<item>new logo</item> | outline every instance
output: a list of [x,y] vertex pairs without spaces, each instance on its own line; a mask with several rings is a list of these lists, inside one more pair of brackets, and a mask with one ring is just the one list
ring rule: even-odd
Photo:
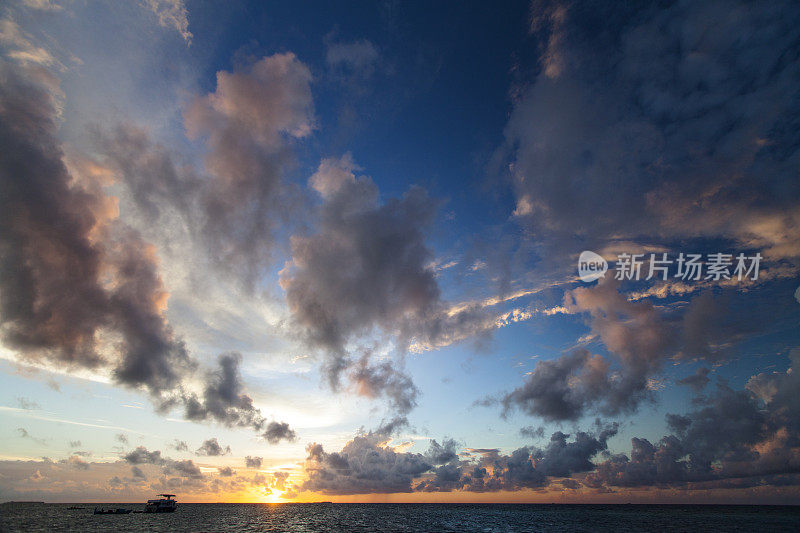
[[608,265],[605,259],[601,256],[591,251],[584,251],[579,255],[578,272],[579,278],[583,281],[588,283],[603,277],[608,269]]

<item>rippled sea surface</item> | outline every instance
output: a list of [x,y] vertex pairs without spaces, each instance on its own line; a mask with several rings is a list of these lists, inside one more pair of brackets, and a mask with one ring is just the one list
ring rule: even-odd
[[[620,505],[527,505],[459,504],[180,504],[177,512],[169,514],[92,515],[93,504],[80,504],[84,509],[68,509],[69,504],[38,504],[9,503],[0,505],[0,531],[112,531],[116,532],[209,531],[258,532],[264,531],[309,532],[515,532],[562,531],[800,531],[800,507],[734,506]],[[141,504],[116,504],[113,506],[141,510]]]

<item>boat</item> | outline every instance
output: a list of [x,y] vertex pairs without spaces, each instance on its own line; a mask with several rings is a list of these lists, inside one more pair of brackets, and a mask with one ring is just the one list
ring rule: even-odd
[[162,496],[163,498],[148,500],[145,507],[145,512],[152,513],[173,512],[176,510],[177,502],[174,498],[175,494],[158,494],[158,496]]
[[132,509],[128,509],[120,508],[114,509],[94,508],[94,515],[102,515],[111,514],[115,515],[120,514],[128,514],[132,512]]

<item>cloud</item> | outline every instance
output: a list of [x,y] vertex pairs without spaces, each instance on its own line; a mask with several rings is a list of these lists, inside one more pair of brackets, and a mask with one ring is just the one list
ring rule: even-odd
[[296,435],[295,431],[291,429],[287,423],[273,421],[268,423],[262,436],[271,444],[278,444],[282,439],[290,442],[296,440]]
[[425,267],[433,259],[424,242],[424,230],[433,221],[434,205],[423,189],[413,188],[400,199],[393,199],[383,205],[378,204],[378,189],[369,177],[355,177],[351,160],[346,155],[342,160],[325,160],[309,182],[325,199],[320,215],[319,231],[313,236],[292,238],[292,266],[283,272],[280,280],[296,322],[305,329],[310,341],[339,354],[343,353],[347,340],[355,334],[368,332],[373,326],[380,325],[395,332],[406,319],[418,317],[438,301],[439,292],[433,272]]
[[126,445],[129,444],[129,440],[127,436],[123,433],[120,433],[115,435],[115,440],[116,440],[122,444]]
[[82,444],[80,440],[75,440],[77,441],[69,441],[69,446],[72,448],[78,448],[82,446]]
[[115,244],[116,290],[110,296],[108,302],[115,317],[116,327],[125,340],[127,348],[121,360],[115,367],[113,373],[117,381],[128,386],[146,388],[153,396],[159,396],[180,386],[183,374],[194,369],[198,365],[190,356],[183,342],[176,338],[164,315],[168,295],[159,276],[152,246],[145,243],[131,230],[126,230]]
[[278,471],[270,474],[269,478],[259,480],[267,494],[275,492],[283,492],[283,498],[291,498],[296,497],[296,493],[293,491],[298,488],[295,484],[288,484],[289,472]]
[[[507,148],[512,155],[511,169],[517,201],[515,216],[548,251],[541,256],[565,268],[568,254],[601,247],[612,238],[641,242],[718,237],[733,238],[741,247],[762,249],[772,259],[800,256],[800,213],[797,208],[800,191],[796,185],[797,137],[791,122],[799,107],[793,80],[800,72],[800,59],[790,53],[795,47],[800,10],[790,3],[756,4],[732,1],[714,3],[681,3],[665,6],[645,4],[587,5],[538,1],[534,6],[532,34],[544,45],[541,73],[520,95],[506,129]],[[711,28],[705,21],[718,21]]]
[[182,440],[175,439],[172,445],[171,445],[176,451],[180,452],[184,452],[188,451],[188,444],[184,441],[180,441]]
[[352,367],[349,374],[350,381],[359,395],[370,398],[375,398],[382,395],[386,397],[393,412],[403,414],[407,414],[417,405],[418,389],[414,384],[410,376],[398,370],[388,361],[373,365],[370,364],[368,355],[363,355]]
[[341,68],[353,71],[363,71],[366,69],[370,69],[379,58],[379,52],[373,43],[367,40],[361,40],[348,43],[328,43],[326,49],[326,61],[329,66],[336,68]]
[[536,439],[543,438],[545,431],[543,426],[539,426],[534,428],[533,426],[525,426],[519,430],[520,435],[526,438],[531,439]]
[[618,290],[619,284],[613,280],[605,280],[590,288],[577,288],[565,294],[564,307],[568,313],[589,313],[589,323],[593,334],[598,336],[618,361],[621,369],[617,372],[611,373],[611,360],[581,348],[565,354],[555,360],[538,362],[533,372],[523,386],[502,397],[505,412],[516,407],[528,413],[552,421],[580,419],[587,411],[598,411],[611,415],[635,410],[640,402],[650,397],[649,380],[660,371],[663,361],[677,350],[675,327],[649,302],[630,302]]
[[37,438],[32,436],[25,428],[19,427],[17,430],[21,438],[29,439],[41,445],[46,445],[46,440]]
[[3,478],[4,497],[19,500],[26,498],[66,503],[106,501],[112,499],[120,501],[145,501],[158,492],[179,492],[184,498],[217,499],[222,495],[248,497],[251,487],[237,476],[223,476],[215,472],[197,477],[197,465],[185,467],[180,471],[173,469],[165,472],[162,466],[133,466],[123,461],[108,461],[100,460],[88,462],[88,468],[82,468],[72,463],[42,459],[38,460],[0,461],[0,474]]
[[[56,81],[43,71],[2,61],[0,70],[7,81],[0,92],[3,125],[0,137],[9,149],[0,156],[0,184],[5,192],[2,196],[2,212],[16,214],[0,219],[0,241],[5,250],[0,266],[3,272],[0,311],[4,344],[21,357],[72,369],[107,370],[116,382],[129,387],[147,391],[159,403],[182,389],[184,378],[198,366],[165,318],[168,294],[160,278],[155,249],[117,219],[116,200],[104,192],[107,176],[80,172],[81,168],[68,168],[55,133],[57,125]],[[106,338],[116,339],[112,346],[100,341]]]
[[245,461],[246,468],[252,468],[257,469],[261,468],[262,463],[264,458],[260,457],[246,456]]
[[406,416],[396,415],[388,419],[389,420],[382,419],[380,425],[373,431],[377,434],[389,436],[396,434],[401,429],[408,426],[408,420]]
[[609,362],[601,356],[592,354],[586,350],[576,350],[555,360],[539,362],[524,385],[505,395],[502,399],[503,408],[505,413],[516,407],[533,416],[538,416],[549,421],[576,420],[582,416],[586,407],[594,403],[605,394],[609,385]]
[[165,470],[169,472],[176,472],[183,477],[198,479],[203,477],[202,471],[200,469],[192,460],[184,460],[180,461],[171,461],[166,464]]
[[39,65],[47,67],[51,67],[63,70],[64,66],[46,49],[36,45],[31,42],[31,36],[21,29],[15,21],[10,18],[0,19],[0,44],[3,48],[4,55],[26,66],[33,65]]
[[436,205],[422,188],[412,187],[400,198],[392,198],[381,204],[376,185],[368,176],[355,176],[358,168],[348,153],[341,157],[324,159],[308,183],[322,198],[317,233],[306,236],[294,235],[291,240],[292,261],[281,273],[280,279],[294,322],[308,343],[326,352],[325,374],[331,387],[338,390],[343,373],[355,380],[355,390],[369,396],[386,395],[390,403],[401,410],[413,407],[416,391],[401,370],[389,367],[388,363],[370,364],[367,355],[353,362],[348,351],[348,343],[368,335],[379,334],[395,338],[402,353],[413,342],[429,345],[444,342],[446,338],[461,338],[459,331],[475,328],[476,314],[472,308],[450,316],[447,306],[441,300],[435,270],[431,267],[433,256],[425,243],[425,233],[433,221]]
[[139,446],[134,450],[126,454],[121,458],[127,463],[136,466],[146,464],[151,464],[161,466],[165,474],[176,473],[181,477],[193,479],[199,479],[203,478],[202,470],[191,460],[176,460],[162,456],[159,450],[149,451],[145,446]]
[[69,466],[78,470],[88,470],[90,467],[88,463],[82,459],[77,455],[73,455],[68,458],[61,460],[60,463],[65,464]]
[[403,452],[389,446],[387,436],[374,432],[357,435],[338,452],[326,453],[320,444],[310,444],[306,450],[308,455],[303,467],[308,479],[300,488],[306,490],[328,494],[355,494],[424,491],[428,492],[460,490],[482,492],[546,487],[552,477],[565,477],[594,470],[593,457],[607,448],[607,440],[617,432],[616,424],[598,428],[596,434],[578,431],[570,442],[570,436],[559,431],[553,434],[546,448],[522,447],[505,456],[494,449],[480,450],[477,460],[460,460],[455,440],[445,439],[441,445],[434,439],[425,454]]
[[457,452],[458,444],[454,439],[444,439],[443,443],[439,444],[434,438],[431,442],[425,456],[432,465],[440,465],[448,463],[458,458]]
[[[599,413],[610,415],[634,412],[642,402],[653,398],[653,385],[661,372],[665,361],[672,359],[700,358],[712,362],[727,360],[731,354],[730,346],[760,328],[759,321],[755,319],[746,324],[730,310],[729,298],[703,293],[691,300],[682,316],[667,311],[646,300],[633,301],[620,291],[620,282],[608,278],[593,286],[576,288],[565,293],[563,312],[586,314],[591,333],[605,345],[610,356],[595,355],[583,348],[570,351],[553,360],[539,362],[523,385],[501,397],[504,414],[515,408],[550,421],[577,420],[586,414]],[[705,374],[686,380],[700,386]]]
[[147,450],[147,448],[143,446],[139,446],[128,453],[123,455],[123,459],[127,462],[133,465],[146,464],[153,464],[162,465],[166,463],[166,459],[161,457],[161,452],[157,450],[151,452]]
[[253,406],[252,399],[243,392],[244,388],[239,368],[242,358],[240,354],[233,352],[229,352],[218,356],[218,368],[207,376],[204,390],[201,396],[187,394],[183,399],[186,418],[192,420],[201,420],[212,419],[222,423],[227,426],[252,426],[258,431],[263,423],[263,418],[258,409]]
[[306,449],[308,456],[304,464],[304,470],[308,478],[302,486],[302,490],[331,494],[363,494],[412,492],[412,479],[429,470],[431,466],[422,455],[395,451],[388,446],[384,446],[386,439],[381,435],[371,433],[356,437],[345,445],[341,452],[325,452],[321,444],[310,444]]
[[210,438],[212,439],[205,440],[195,453],[196,455],[215,456],[219,456],[229,454],[231,451],[230,446],[226,446],[223,448],[218,442],[217,438]]
[[230,477],[234,475],[235,475],[235,471],[230,467],[219,467],[218,470],[219,475],[225,477]]
[[188,17],[188,13],[183,0],[144,0],[144,5],[150,9],[156,16],[160,26],[167,28],[171,28],[177,31],[188,45],[191,44],[193,36],[189,30]]
[[193,240],[203,245],[208,259],[224,273],[235,272],[234,279],[250,288],[266,273],[278,225],[303,224],[299,204],[305,201],[300,190],[283,179],[291,164],[294,144],[310,135],[314,127],[313,101],[310,86],[312,79],[309,69],[291,53],[268,56],[232,72],[218,71],[215,91],[192,99],[183,111],[185,127],[190,139],[200,139],[205,145],[204,169],[197,169],[177,153],[152,140],[148,130],[125,121],[112,128],[91,127],[91,133],[97,153],[96,160],[115,174],[128,189],[131,199],[150,225],[154,218],[183,224]]
[[[97,280],[101,263],[100,251],[93,245],[90,238],[100,216],[110,208],[98,194],[70,186],[72,181],[61,161],[61,152],[55,136],[56,103],[51,91],[55,81],[48,77],[41,81],[43,72],[24,68],[2,61],[0,67],[5,82],[0,93],[3,125],[0,136],[7,147],[0,159],[3,213],[18,212],[17,216],[0,218],[0,239],[7,250],[2,259],[2,298],[0,308],[5,343],[24,351],[36,351],[65,361],[90,367],[97,366],[101,360],[94,350],[94,332],[103,322],[103,314],[96,311],[107,307],[106,297]],[[69,280],[70,273],[81,272],[80,279]],[[35,293],[42,295],[34,307]],[[26,242],[37,245],[26,248]]]
[[26,410],[35,410],[40,409],[40,405],[36,402],[32,400],[22,397],[17,397],[17,403],[20,408]]
[[[599,464],[596,471],[587,476],[586,483],[592,486],[629,486],[705,484],[696,486],[710,488],[740,484],[764,485],[773,483],[773,476],[800,472],[800,457],[797,446],[800,441],[800,428],[796,417],[800,410],[797,398],[800,382],[793,371],[800,362],[800,351],[794,349],[790,355],[792,366],[788,372],[770,375],[760,374],[752,377],[745,390],[733,390],[724,382],[719,383],[714,394],[696,401],[698,408],[684,415],[667,414],[666,420],[673,433],[655,444],[645,439],[633,437],[630,457],[619,454]],[[727,480],[741,480],[733,484]]]
[[150,223],[159,219],[168,206],[174,207],[193,227],[201,222],[194,219],[196,208],[197,196],[200,192],[201,179],[189,164],[181,165],[175,159],[175,155],[166,148],[153,142],[148,131],[132,124],[121,123],[109,131],[93,125],[90,129],[99,160],[107,171],[113,172],[130,191],[133,202]]
[[699,367],[694,374],[691,375],[678,381],[678,383],[689,386],[696,393],[701,393],[710,380],[708,377],[710,370],[705,367]]
[[262,431],[266,425],[266,430],[263,434],[264,438],[273,444],[285,438],[291,440],[295,435],[287,423],[271,421],[268,425],[260,410],[254,406],[251,398],[243,392],[244,386],[242,382],[239,368],[242,358],[237,352],[224,353],[218,357],[218,369],[207,376],[205,388],[201,396],[191,393],[185,393],[181,399],[185,409],[186,419],[198,421],[210,419],[215,420],[229,427],[251,427],[256,431]]
[[545,448],[525,447],[520,448],[507,455],[502,455],[496,450],[483,450],[477,462],[452,460],[448,463],[435,469],[433,477],[420,481],[414,489],[421,491],[442,491],[463,490],[477,492],[486,492],[516,490],[545,487],[550,483],[552,477],[567,477],[594,469],[593,457],[607,448],[607,440],[618,432],[616,424],[605,427],[599,427],[596,434],[577,432],[573,441],[568,441],[570,435],[559,431],[552,434],[550,441]]
[[53,4],[53,0],[23,0],[22,4],[26,7],[39,10],[46,11],[60,11],[64,7],[58,4],[54,3]]
[[205,167],[210,176],[202,192],[200,202],[205,214],[203,231],[214,259],[226,270],[235,269],[243,279],[252,282],[261,274],[273,243],[272,234],[281,213],[295,202],[281,179],[290,160],[290,142],[309,136],[314,127],[313,104],[310,86],[312,77],[308,68],[291,53],[267,56],[245,68],[232,72],[218,71],[216,92],[194,99],[184,114],[186,128],[190,138],[204,138],[207,149]]

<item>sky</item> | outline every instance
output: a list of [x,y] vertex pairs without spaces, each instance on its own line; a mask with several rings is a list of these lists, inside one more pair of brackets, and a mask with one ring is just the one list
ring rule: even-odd
[[117,2],[14,0],[0,9],[0,501],[136,502],[167,491],[183,502],[405,502],[800,503],[800,136],[800,7],[790,2],[438,2],[199,2],[176,0]]

